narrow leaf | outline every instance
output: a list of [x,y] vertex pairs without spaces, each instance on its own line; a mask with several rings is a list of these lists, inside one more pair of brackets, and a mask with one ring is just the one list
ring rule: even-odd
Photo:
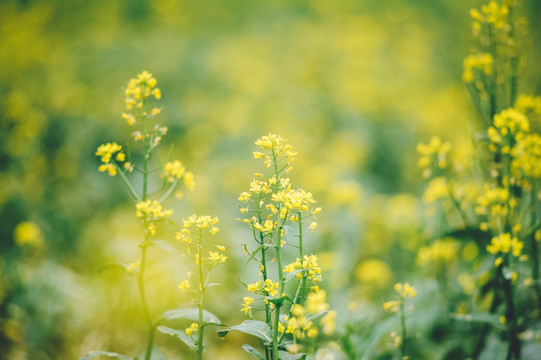
[[165,334],[178,337],[181,341],[185,343],[188,347],[195,351],[196,349],[195,341],[182,330],[178,330],[163,326],[159,326],[158,325],[157,330]]
[[256,358],[260,360],[265,360],[265,359],[264,355],[260,353],[260,352],[248,344],[243,344],[242,347],[245,351],[252,355]]
[[252,252],[250,256],[243,265],[244,268],[254,257],[263,247],[263,245],[262,245],[257,248],[257,249]]

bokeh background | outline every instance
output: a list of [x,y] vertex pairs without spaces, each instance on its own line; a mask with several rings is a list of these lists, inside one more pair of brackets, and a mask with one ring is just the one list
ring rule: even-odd
[[[388,298],[395,281],[408,281],[419,288],[418,313],[413,315],[414,331],[423,334],[417,345],[419,358],[436,359],[459,345],[460,333],[449,333],[445,314],[466,305],[445,299],[434,280],[435,269],[421,266],[417,253],[436,232],[428,215],[439,216],[422,204],[423,183],[417,165],[416,144],[437,134],[458,144],[468,142],[478,117],[461,80],[462,61],[473,43],[468,12],[482,1],[428,0],[345,1],[159,0],[1,0],[0,13],[0,359],[74,359],[92,350],[109,350],[136,356],[145,343],[145,330],[135,280],[119,270],[98,271],[107,263],[137,261],[142,231],[134,215],[134,204],[120,180],[98,172],[99,160],[94,154],[97,146],[108,141],[128,142],[131,130],[122,118],[124,89],[129,78],[146,69],[154,74],[162,91],[160,123],[170,127],[163,144],[174,144],[174,154],[196,175],[196,190],[166,203],[178,221],[195,212],[220,217],[220,240],[227,244],[230,261],[214,280],[224,284],[209,302],[209,308],[230,325],[243,321],[240,304],[246,292],[237,278],[252,279],[256,270],[245,266],[241,243],[250,242],[250,231],[238,222],[237,194],[246,190],[254,172],[263,172],[262,163],[251,158],[255,139],[272,131],[288,139],[299,152],[292,177],[295,185],[313,193],[322,209],[317,230],[309,239],[309,251],[319,254],[331,306],[339,311],[335,347],[346,348],[340,334],[353,332],[349,338],[360,358],[388,358],[392,352],[385,337],[394,328],[380,306]],[[148,283],[151,311],[154,315],[187,301],[176,287],[190,267],[180,252],[151,248]],[[525,54],[523,93],[540,93],[540,43],[539,3],[531,0],[522,9],[530,21],[532,40]],[[224,341],[209,334],[208,359],[248,359],[239,344],[254,341],[233,333]],[[186,346],[163,334],[157,335],[158,346],[172,359],[193,359]],[[164,229],[159,234],[176,247],[173,229]],[[449,265],[453,287],[460,271]]]

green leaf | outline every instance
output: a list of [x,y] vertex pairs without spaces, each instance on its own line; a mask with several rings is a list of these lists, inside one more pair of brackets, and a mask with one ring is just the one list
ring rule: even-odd
[[103,356],[114,358],[121,360],[134,360],[134,359],[125,355],[120,354],[111,352],[103,351],[93,351],[79,358],[79,360],[87,360],[98,357]]
[[472,322],[483,323],[491,325],[498,328],[505,328],[500,322],[500,316],[496,314],[479,313],[477,314],[452,314],[451,317],[457,320],[460,320],[468,322]]
[[379,323],[376,327],[371,333],[368,339],[367,338],[367,343],[364,347],[364,353],[360,360],[373,359],[372,353],[377,346],[381,338],[386,334],[390,332],[390,329],[395,327],[398,322],[398,317],[395,316],[383,321]]
[[159,326],[158,325],[157,330],[165,334],[178,337],[181,341],[185,343],[189,348],[195,351],[197,347],[196,346],[194,340],[189,336],[182,330],[173,329],[165,326]]
[[[177,319],[186,319],[194,321],[199,321],[199,312],[198,308],[180,308],[178,309],[173,309],[165,311],[160,317],[163,321],[167,321]],[[217,316],[206,310],[203,310],[203,318],[204,322],[213,323],[221,323],[220,319]]]
[[[167,360],[167,356],[156,347],[153,347],[152,352],[151,350],[150,358],[153,360]],[[145,359],[146,351],[147,350],[142,350],[139,355],[137,359],[137,360],[141,360]]]
[[170,243],[165,240],[161,239],[156,239],[152,241],[152,243],[164,250],[168,251],[172,251],[175,249]]
[[121,268],[127,271],[129,267],[129,265],[128,264],[120,263],[111,263],[104,265],[99,268],[98,271],[100,273],[104,272],[104,271],[117,268]]
[[272,339],[270,326],[266,323],[261,321],[253,320],[246,320],[241,324],[229,327],[228,329],[220,330],[218,332],[219,335],[223,337],[226,336],[229,331],[235,330],[258,337],[266,342],[270,343]]
[[219,283],[210,283],[206,284],[207,289],[208,288],[216,286],[223,286],[223,284]]
[[285,296],[283,296],[279,298],[275,298],[268,296],[264,298],[270,303],[272,303],[276,305],[277,307],[282,306],[285,300],[289,300],[292,304],[293,302],[289,297]]
[[243,344],[242,347],[245,351],[252,355],[256,358],[260,360],[265,360],[265,359],[264,355],[260,353],[260,352],[248,344]]
[[282,360],[291,360],[306,359],[307,354],[304,353],[292,354],[289,353],[284,351],[278,351],[279,357]]
[[305,269],[300,269],[287,273],[287,275],[285,276],[285,280],[286,282],[288,281],[294,277],[296,278],[296,276],[298,273],[302,273],[304,271],[308,271]]

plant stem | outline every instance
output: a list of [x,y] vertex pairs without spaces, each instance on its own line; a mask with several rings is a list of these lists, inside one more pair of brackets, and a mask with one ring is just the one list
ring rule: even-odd
[[117,168],[117,173],[120,174],[121,177],[128,189],[130,193],[134,198],[136,201],[140,202],[141,200],[137,194],[135,190],[125,175],[123,171],[117,163],[115,161],[115,165]]
[[[519,64],[518,53],[516,52],[516,48],[513,48],[510,60],[511,71],[510,82],[510,99],[509,107],[512,107],[516,101],[518,85],[518,62]],[[516,44],[515,29],[515,25],[513,22],[514,8],[511,6],[509,6],[509,19],[510,29],[509,34],[510,40],[512,40],[514,44]]]
[[506,360],[516,359],[520,359],[520,355],[521,345],[520,341],[518,337],[518,327],[516,315],[515,306],[513,298],[513,287],[511,279],[506,279],[503,274],[502,267],[501,265],[498,269],[498,274],[503,283],[502,286],[504,294],[506,305],[506,318],[510,325],[509,334],[509,338],[510,336]]
[[[281,233],[282,229],[280,226],[277,230],[276,255],[277,264],[278,268],[279,286],[279,292],[278,297],[281,297],[284,290],[283,272],[282,268],[281,251]],[[280,313],[281,303],[277,302],[275,308],[275,317],[273,331],[273,359],[278,360],[278,326],[280,319]]]
[[492,76],[491,89],[489,96],[490,102],[489,106],[490,123],[494,122],[494,116],[497,110],[497,67],[496,60],[497,56],[496,49],[496,41],[495,37],[493,33],[492,25],[488,24],[488,33],[490,44],[490,52],[492,56],[493,60],[494,67]]
[[406,356],[406,339],[407,335],[406,328],[405,313],[404,304],[403,300],[401,300],[400,305],[400,317],[402,332],[401,352],[402,358]]
[[154,335],[154,325],[151,319],[147,304],[145,291],[144,276],[146,260],[146,256],[147,242],[149,237],[149,233],[147,232],[144,243],[140,245],[142,250],[140,272],[138,278],[138,283],[139,291],[145,317],[147,321],[149,334],[147,346],[145,354],[145,360],[150,360],[153,345]]
[[536,189],[535,185],[532,185],[532,189],[530,191],[530,204],[529,204],[531,215],[531,224],[533,231],[526,236],[530,239],[531,251],[531,258],[533,286],[537,299],[539,311],[541,311],[541,289],[539,285],[540,272],[539,255],[539,248],[535,237],[536,229],[540,226],[536,221],[537,216],[537,212],[535,204],[536,202]]
[[[265,238],[263,233],[259,231],[259,242],[261,246],[262,244],[261,251],[261,261],[263,269],[262,273],[263,275],[263,282],[267,281],[267,270],[266,257]],[[265,304],[265,322],[271,326],[271,317],[269,305],[266,301]],[[265,358],[268,360],[272,359],[272,350],[270,346],[264,344],[265,354]],[[259,223],[263,222],[261,215],[261,203],[262,202],[258,201],[258,219]],[[255,238],[255,232],[254,235]]]
[[[139,290],[142,304],[146,319],[147,319],[149,335],[145,355],[145,360],[150,360],[153,346],[154,336],[154,325],[151,319],[146,299],[144,277],[146,261],[146,252],[149,240],[150,240],[150,233],[148,230],[148,225],[145,221],[145,237],[143,242],[140,246],[142,251],[141,260],[141,266],[138,281]],[[146,118],[143,116],[142,120],[145,139],[144,140],[144,155],[143,162],[144,166],[143,175],[143,187],[141,200],[145,202],[147,198],[148,178],[149,146],[149,140],[147,137],[147,127]]]
[[202,252],[202,234],[199,230],[198,255],[198,263],[200,282],[200,297],[198,305],[199,320],[198,327],[198,338],[197,349],[198,359],[201,360],[203,359],[203,336],[204,330],[203,315],[204,297],[205,289],[205,285],[203,281],[203,275]]
[[148,137],[147,124],[146,117],[143,116],[142,121],[143,127],[144,145],[143,152],[144,156],[143,163],[143,182],[142,201],[146,201],[147,196],[148,180],[148,161],[150,156],[149,149],[149,144],[150,138]]
[[[304,252],[303,247],[303,232],[302,215],[300,211],[299,211],[297,215],[298,216],[299,232],[299,250],[301,265],[303,261]],[[298,303],[302,305],[304,304],[305,293],[306,279],[306,273],[304,272],[303,271],[302,276],[300,283],[300,294],[299,301]]]

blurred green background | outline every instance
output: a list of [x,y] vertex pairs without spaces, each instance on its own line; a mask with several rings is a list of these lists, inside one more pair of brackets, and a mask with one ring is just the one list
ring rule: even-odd
[[[175,145],[175,155],[196,175],[196,189],[181,200],[167,201],[177,221],[195,212],[220,217],[220,239],[228,245],[229,264],[214,280],[223,283],[208,308],[230,324],[241,322],[240,302],[246,294],[237,278],[252,279],[256,269],[242,268],[244,260],[241,243],[250,242],[250,230],[238,223],[237,195],[247,189],[253,173],[265,171],[251,155],[257,138],[272,131],[288,139],[299,152],[292,177],[295,186],[312,192],[323,210],[317,230],[310,239],[309,251],[318,252],[332,307],[338,309],[339,333],[353,320],[365,324],[356,341],[360,353],[368,348],[362,340],[385,318],[380,309],[395,281],[409,281],[419,287],[420,304],[434,296],[434,279],[416,265],[417,250],[433,235],[420,199],[423,187],[416,164],[416,144],[436,134],[459,143],[468,142],[477,117],[461,79],[462,61],[472,43],[468,11],[483,2],[446,0],[329,1],[93,0],[1,0],[0,9],[0,359],[73,359],[92,350],[109,350],[136,356],[146,339],[135,280],[118,270],[98,271],[105,263],[137,261],[142,233],[134,214],[134,205],[120,180],[98,172],[99,159],[94,155],[97,146],[109,141],[128,142],[131,130],[122,118],[124,89],[129,79],[145,69],[153,73],[162,92],[160,123],[170,127],[163,143]],[[168,252],[152,247],[148,283],[151,311],[154,315],[186,301],[176,287],[190,267],[178,252]],[[418,332],[425,334],[418,358],[435,358],[450,346],[436,305],[414,317]],[[532,40],[525,59],[527,83],[520,85],[524,93],[540,93],[539,52],[539,4],[525,4],[524,13],[531,20]],[[209,359],[248,359],[239,344],[253,341],[231,333],[225,341],[209,335]],[[194,356],[179,342],[160,333],[156,343],[172,359],[190,359]],[[39,228],[25,231],[35,242],[19,246],[14,239],[16,226],[29,221]],[[383,340],[371,347],[372,357],[389,355],[390,350]],[[164,229],[160,235],[174,244],[174,229]]]

